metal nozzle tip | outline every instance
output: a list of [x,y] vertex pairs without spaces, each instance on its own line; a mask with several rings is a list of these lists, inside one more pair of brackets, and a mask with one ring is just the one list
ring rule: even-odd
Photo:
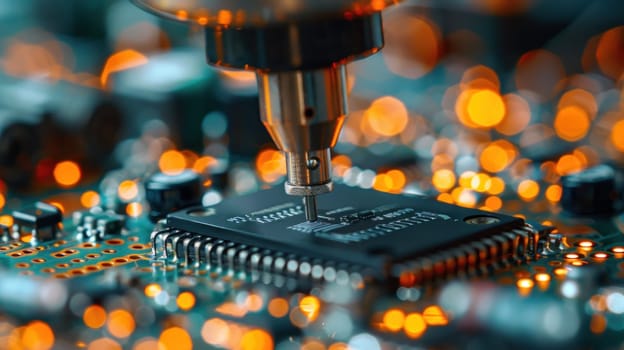
[[317,215],[316,198],[315,196],[303,196],[303,201],[305,213],[306,220],[312,222],[317,220],[318,219]]

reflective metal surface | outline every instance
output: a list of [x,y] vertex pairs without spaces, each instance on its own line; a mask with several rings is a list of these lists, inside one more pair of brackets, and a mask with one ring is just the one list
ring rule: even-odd
[[131,0],[136,4],[150,12],[176,20],[194,22],[206,26],[252,26],[283,22],[313,19],[329,15],[342,14],[346,16],[359,16],[380,11],[390,5],[400,2],[399,0],[380,0],[376,1],[362,0],[227,0],[223,1],[207,0]]
[[[310,196],[331,191],[331,186],[326,185],[331,182],[330,171],[331,162],[330,149],[335,145],[347,112],[346,99],[346,72],[345,65],[312,71],[299,71],[279,73],[258,73],[259,95],[261,106],[261,119],[279,149],[285,152],[288,174],[286,189],[288,194]],[[305,203],[311,203],[314,199],[308,199]]]

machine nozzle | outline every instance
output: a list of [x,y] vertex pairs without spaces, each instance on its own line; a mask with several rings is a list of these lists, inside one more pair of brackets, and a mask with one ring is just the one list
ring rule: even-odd
[[178,18],[177,13],[182,8],[188,9],[188,20],[196,19],[199,14],[222,12],[234,14],[229,22],[206,20],[202,24],[205,28],[206,55],[209,63],[218,66],[257,71],[261,119],[278,148],[284,152],[288,166],[288,179],[285,186],[287,194],[302,196],[307,220],[314,221],[317,217],[315,195],[332,191],[330,151],[336,142],[346,115],[346,63],[378,52],[383,46],[382,21],[380,11],[398,0],[384,0],[373,3],[369,0],[338,1],[334,0],[294,0],[285,6],[282,0],[257,1],[239,0],[200,0],[184,1],[132,0],[142,7],[166,17]]
[[316,208],[316,195],[329,192],[334,188],[331,179],[331,148],[335,145],[346,114],[346,72],[344,64],[339,66],[307,71],[294,71],[271,73],[258,73],[259,91],[261,107],[261,117],[263,122],[279,149],[285,153],[288,174],[285,189],[288,194],[302,196],[307,220],[315,221],[317,217]]

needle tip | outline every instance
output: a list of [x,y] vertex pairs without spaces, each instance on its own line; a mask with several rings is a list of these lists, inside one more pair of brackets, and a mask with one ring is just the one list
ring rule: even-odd
[[305,212],[306,220],[312,222],[317,220],[316,196],[305,196],[303,197],[303,201]]

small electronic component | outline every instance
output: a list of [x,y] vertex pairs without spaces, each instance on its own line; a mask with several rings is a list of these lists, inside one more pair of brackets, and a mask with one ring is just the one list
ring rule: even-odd
[[60,225],[63,218],[62,212],[55,206],[42,202],[37,202],[33,205],[13,212],[14,224],[12,230],[12,234],[17,237],[28,235],[32,235],[32,242],[54,240],[60,229]]
[[103,212],[98,207],[87,212],[75,212],[73,216],[73,221],[76,226],[76,229],[79,239],[91,240],[100,240],[109,235],[119,235],[124,227],[125,217],[113,212]]
[[202,194],[201,179],[198,174],[191,170],[187,170],[175,175],[169,175],[162,173],[157,173],[151,176],[145,183],[146,197],[150,205],[151,210],[149,216],[152,221],[156,221],[162,218],[167,214],[183,208],[200,204]]
[[191,209],[170,214],[165,229],[153,233],[152,238],[156,255],[171,257],[175,260],[200,265],[260,271],[322,279],[338,271],[353,272],[383,280],[396,278],[407,284],[414,284],[467,273],[475,270],[524,260],[527,255],[535,253],[538,234],[521,219],[505,215],[454,206],[423,197],[402,196],[339,186],[331,199],[319,201],[319,221],[311,222],[305,220],[303,207],[279,189],[275,189],[225,201],[214,207]]
[[5,242],[9,241],[10,237],[10,228],[4,225],[0,224],[0,240],[1,242]]
[[584,215],[599,214],[608,214],[614,211],[617,198],[616,181],[615,172],[612,167],[603,164],[566,176],[562,180],[562,193],[561,204],[564,209],[571,213]]

